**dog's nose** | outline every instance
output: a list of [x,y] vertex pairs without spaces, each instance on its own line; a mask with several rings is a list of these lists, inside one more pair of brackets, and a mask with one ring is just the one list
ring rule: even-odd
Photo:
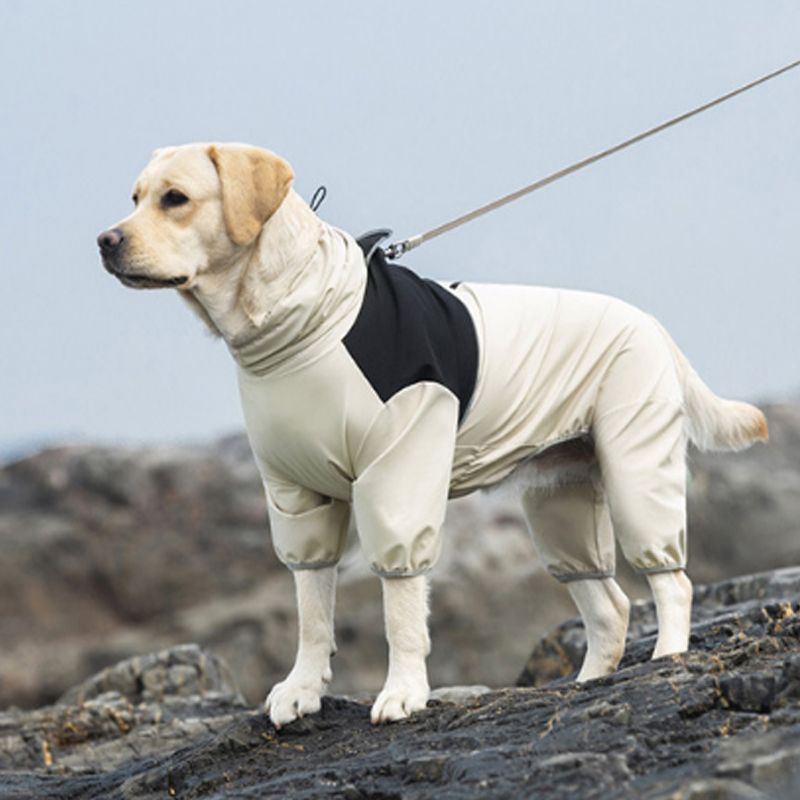
[[101,250],[105,252],[110,252],[118,249],[125,239],[123,231],[117,227],[103,232],[98,237],[97,241]]

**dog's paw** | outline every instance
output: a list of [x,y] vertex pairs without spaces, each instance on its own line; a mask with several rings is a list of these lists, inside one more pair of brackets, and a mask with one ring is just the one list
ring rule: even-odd
[[323,690],[321,686],[314,686],[290,678],[274,686],[267,698],[265,705],[265,709],[273,724],[278,729],[295,720],[307,715],[319,712]]
[[398,721],[409,717],[412,713],[422,710],[426,707],[429,694],[429,688],[426,682],[418,685],[409,684],[393,685],[387,685],[378,696],[372,708],[371,715],[372,724]]

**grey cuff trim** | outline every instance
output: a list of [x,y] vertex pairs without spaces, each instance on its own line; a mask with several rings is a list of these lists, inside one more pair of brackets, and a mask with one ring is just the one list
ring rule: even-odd
[[642,575],[655,574],[679,571],[686,572],[686,563],[683,564],[669,565],[643,569],[634,567],[635,572]]
[[403,571],[385,571],[376,569],[373,567],[371,569],[374,574],[381,578],[391,579],[400,578],[411,578],[426,574],[430,571],[432,567],[427,567],[423,569]]
[[568,583],[576,581],[612,578],[615,576],[615,570],[610,570],[612,571],[577,573],[572,573],[563,575],[559,575],[551,573],[560,583]]
[[292,571],[313,570],[317,570],[337,566],[340,560],[312,562],[307,562],[294,564],[290,564],[286,562],[281,562]]

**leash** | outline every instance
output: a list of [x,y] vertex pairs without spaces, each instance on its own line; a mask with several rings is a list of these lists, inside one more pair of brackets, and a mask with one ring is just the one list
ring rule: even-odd
[[609,148],[573,164],[524,187],[428,231],[405,240],[389,245],[385,252],[388,259],[396,259],[420,245],[533,192],[644,140],[749,90],[800,66],[800,59],[736,89]]

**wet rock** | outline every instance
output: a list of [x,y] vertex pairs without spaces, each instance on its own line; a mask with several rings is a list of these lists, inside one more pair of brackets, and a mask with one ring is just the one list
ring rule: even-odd
[[147,755],[167,752],[181,745],[206,738],[210,732],[223,728],[249,707],[233,685],[226,666],[215,657],[190,645],[126,661],[104,671],[66,694],[56,705],[31,712],[13,710],[0,714],[0,784],[22,772],[34,770],[40,775],[93,773],[110,769]]
[[[744,576],[708,586],[695,586],[693,603],[691,647],[711,650],[735,634],[745,622],[764,631],[765,646],[770,646],[770,631],[798,627],[800,621],[794,612],[800,602],[800,566]],[[542,686],[554,680],[574,675],[579,669],[586,651],[586,640],[583,626],[579,619],[569,619],[544,635],[536,645],[517,681],[519,686]],[[632,608],[626,650],[622,665],[643,657],[654,648],[657,631],[655,606],[651,600],[635,602]],[[774,678],[750,675],[746,687],[728,687],[733,703],[736,696],[749,697],[741,702],[755,703],[760,691],[756,684],[761,680],[766,683]],[[800,676],[800,665],[792,663],[781,679],[784,692],[800,691],[796,682]]]
[[484,689],[439,694],[426,710],[401,723],[374,727],[369,720],[369,703],[328,697],[321,712],[276,731],[258,709],[243,703],[223,666],[197,648],[184,647],[122,664],[95,677],[47,709],[0,714],[0,798],[181,798],[276,797],[306,800],[321,798],[501,798],[534,796],[546,800],[608,800],[635,797],[644,800],[704,800],[723,798],[795,800],[800,790],[800,598],[791,570],[698,590],[698,619],[693,628],[693,650],[686,655],[650,661],[651,634],[631,639],[625,665],[614,675],[579,686],[565,679],[542,688]]

